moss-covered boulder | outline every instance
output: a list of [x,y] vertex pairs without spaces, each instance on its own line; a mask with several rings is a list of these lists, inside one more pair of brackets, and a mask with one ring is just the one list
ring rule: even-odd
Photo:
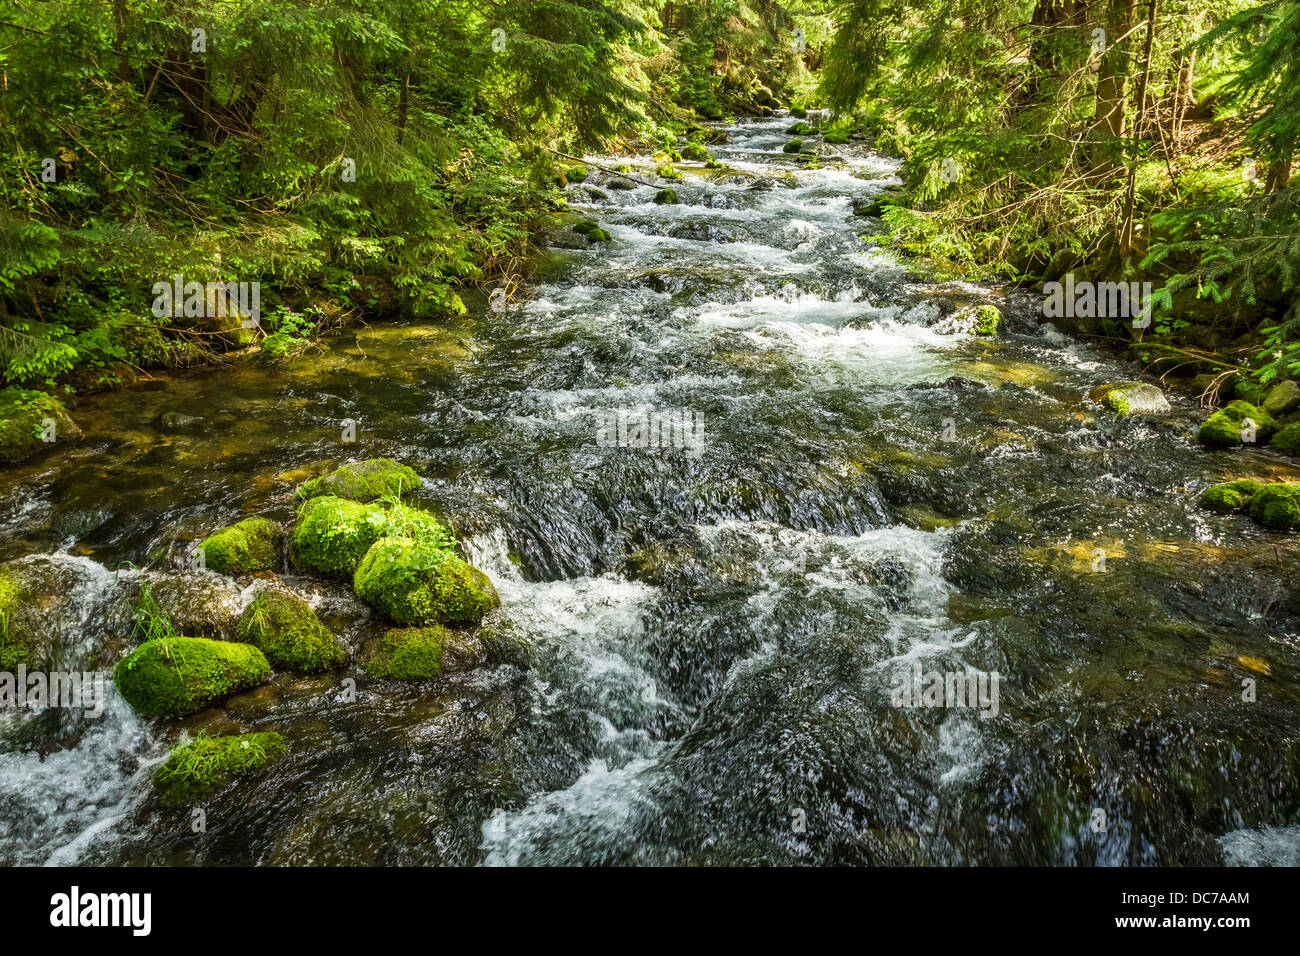
[[331,496],[311,498],[302,505],[290,536],[289,554],[294,566],[345,580],[351,580],[362,558],[374,543],[384,537],[399,536],[448,545],[452,536],[434,515],[420,509],[403,505],[391,508],[376,504],[364,504]]
[[384,635],[376,651],[365,663],[365,670],[370,676],[381,679],[404,680],[428,679],[438,677],[444,670],[444,657],[447,647],[458,640],[457,633],[438,625],[389,630]]
[[1212,415],[1201,426],[1198,436],[1201,442],[1212,447],[1226,448],[1242,444],[1244,439],[1251,437],[1244,422],[1254,422],[1254,443],[1264,444],[1278,428],[1271,416],[1261,408],[1241,400],[1237,400]]
[[306,602],[289,591],[270,589],[259,593],[245,610],[237,629],[237,639],[261,649],[273,666],[298,673],[317,673],[340,665],[347,660],[347,652]]
[[691,161],[702,162],[707,162],[713,158],[710,152],[704,145],[697,143],[687,143],[680,151],[681,158]]
[[678,204],[678,199],[676,192],[671,188],[665,188],[657,192],[654,198],[655,204]]
[[1300,527],[1300,484],[1289,484],[1277,483],[1264,485],[1253,494],[1249,503],[1249,513],[1256,522],[1266,527],[1277,530],[1290,530]]
[[974,334],[986,336],[993,336],[998,334],[1003,330],[1004,324],[1002,313],[997,307],[990,304],[979,305],[975,312],[975,321]]
[[499,598],[491,582],[483,572],[469,565],[448,549],[407,538],[386,538],[376,542],[361,561],[354,577],[354,591],[359,598],[382,612],[399,624],[424,625],[439,623],[465,624],[478,622],[487,611],[500,605]]
[[18,462],[60,441],[79,437],[81,432],[58,399],[45,392],[15,388],[0,390],[0,461]]
[[208,736],[204,734],[173,749],[166,760],[154,773],[154,784],[162,800],[175,805],[193,803],[225,787],[236,778],[247,776],[283,756],[287,750],[283,737],[274,731],[234,735]]
[[850,140],[850,134],[846,131],[828,131],[823,136],[823,142],[827,144],[836,145],[842,145],[847,144]]
[[1112,411],[1123,416],[1170,414],[1171,407],[1163,391],[1153,384],[1138,382],[1123,382],[1104,385],[1093,390],[1089,396],[1090,400],[1103,404]]
[[176,637],[147,641],[117,664],[114,679],[120,693],[135,710],[146,716],[166,716],[192,713],[233,694],[260,684],[271,676],[271,667],[262,651],[248,644],[197,638]]
[[1262,405],[1265,411],[1275,417],[1283,416],[1300,409],[1300,384],[1289,380],[1280,382],[1272,387]]
[[605,230],[594,220],[588,219],[584,219],[573,225],[573,230],[577,233],[584,236],[591,242],[605,242],[612,241],[610,234]]
[[370,459],[342,466],[329,474],[309,480],[299,487],[295,496],[299,501],[325,495],[366,503],[389,497],[397,497],[420,488],[422,479],[409,467],[388,459]]
[[1272,437],[1269,443],[1269,447],[1286,454],[1300,457],[1300,422],[1295,422],[1279,429]]
[[568,169],[565,174],[568,182],[575,183],[582,183],[588,178],[588,170],[583,166],[573,166]]
[[787,142],[782,148],[782,151],[786,153],[798,153],[802,151],[804,143],[802,139],[796,137]]
[[1231,513],[1243,510],[1247,507],[1253,495],[1262,487],[1262,483],[1249,479],[1243,479],[1215,485],[1203,491],[1197,503],[1201,508],[1223,514]]
[[685,177],[681,171],[672,165],[663,165],[656,168],[656,177],[671,181],[683,181]]
[[36,658],[48,658],[50,649],[46,645],[38,649],[32,646],[39,631],[34,625],[32,610],[32,595],[24,577],[8,566],[0,567],[0,671],[14,672],[21,663],[31,667],[37,667]]
[[252,517],[219,531],[204,540],[199,547],[204,556],[204,565],[208,570],[231,575],[274,570],[279,567],[283,533],[276,523],[264,517]]

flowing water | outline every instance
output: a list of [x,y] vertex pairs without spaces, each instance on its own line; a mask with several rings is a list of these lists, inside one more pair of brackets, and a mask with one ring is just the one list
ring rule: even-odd
[[[1300,842],[1300,595],[1294,539],[1195,509],[1198,491],[1223,478],[1297,475],[1265,449],[1207,453],[1195,443],[1196,408],[1180,398],[1168,418],[1119,420],[1086,400],[1093,387],[1135,371],[1038,323],[1034,300],[975,285],[928,281],[861,240],[872,227],[851,208],[893,181],[894,164],[859,146],[825,148],[821,165],[781,152],[787,118],[727,126],[722,171],[690,167],[676,205],[654,205],[655,188],[613,189],[603,173],[569,190],[614,240],[555,256],[524,299],[449,324],[411,321],[352,330],[284,367],[246,361],[82,399],[74,411],[85,438],[0,475],[0,560],[26,561],[51,582],[46,616],[66,666],[109,666],[126,651],[133,587],[183,572],[187,550],[212,530],[255,512],[288,521],[296,484],[328,466],[361,457],[395,457],[427,477],[420,499],[455,525],[467,557],[490,574],[504,601],[500,619],[530,648],[528,658],[413,686],[371,681],[356,667],[308,679],[287,675],[186,720],[144,721],[113,695],[98,720],[72,711],[0,715],[0,860],[6,863],[525,864],[614,863],[1135,864],[1295,862]],[[148,778],[182,731],[280,730],[290,755],[207,800],[205,832],[195,832],[193,809],[161,806]],[[924,672],[998,672],[998,694],[982,707],[893,707],[894,689],[918,664]],[[283,572],[354,651],[364,651],[383,628],[345,589]],[[681,447],[628,447],[599,434],[608,414],[683,413],[703,429]],[[953,332],[952,308],[987,301],[1002,306],[1011,329],[995,340]],[[237,609],[250,595],[207,574],[214,595]]]

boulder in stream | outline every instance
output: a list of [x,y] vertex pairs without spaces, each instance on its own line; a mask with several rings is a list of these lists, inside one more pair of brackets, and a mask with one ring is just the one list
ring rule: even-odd
[[300,501],[320,496],[330,495],[363,503],[371,502],[387,497],[398,497],[421,487],[422,481],[413,469],[390,459],[367,459],[342,466],[326,475],[309,480],[299,487],[295,496]]
[[289,540],[290,559],[295,566],[345,580],[351,579],[363,557],[375,542],[386,536],[399,536],[445,544],[451,542],[451,534],[433,514],[404,504],[388,509],[379,504],[364,504],[332,496],[311,498],[301,506]]
[[138,712],[146,716],[171,716],[192,713],[233,694],[260,684],[271,676],[271,667],[262,651],[248,644],[199,638],[171,637],[147,641],[120,662],[114,672],[114,681],[123,698]]
[[1277,429],[1276,422],[1266,411],[1245,401],[1237,400],[1212,415],[1201,425],[1198,435],[1200,441],[1208,446],[1226,448],[1246,443],[1265,443]]
[[347,652],[308,604],[296,595],[286,590],[271,588],[259,593],[245,610],[239,622],[237,633],[238,640],[259,648],[273,666],[297,673],[309,674],[316,673],[341,665],[347,658]]
[[500,600],[488,576],[465,562],[448,548],[406,538],[385,538],[376,542],[361,561],[354,578],[354,589],[357,596],[399,624],[426,625],[441,623],[464,624],[478,623],[487,611],[499,606]]
[[264,517],[253,517],[221,530],[201,542],[199,548],[203,554],[205,567],[218,573],[232,575],[274,570],[278,567],[283,533],[276,523]]
[[1089,399],[1105,406],[1112,411],[1122,416],[1161,415],[1170,414],[1171,407],[1163,391],[1152,384],[1140,382],[1123,382],[1102,385],[1090,392]]
[[166,760],[154,773],[154,783],[162,801],[176,805],[191,804],[228,785],[234,778],[243,777],[280,758],[287,750],[283,737],[274,731],[233,735],[209,736],[203,734],[174,748]]
[[1244,510],[1248,506],[1253,495],[1264,486],[1260,482],[1250,479],[1241,479],[1230,482],[1214,485],[1204,491],[1197,502],[1200,508],[1222,514],[1228,514]]
[[1300,527],[1300,483],[1272,483],[1260,488],[1251,496],[1248,507],[1249,513],[1254,520],[1265,527],[1276,530],[1292,530]]

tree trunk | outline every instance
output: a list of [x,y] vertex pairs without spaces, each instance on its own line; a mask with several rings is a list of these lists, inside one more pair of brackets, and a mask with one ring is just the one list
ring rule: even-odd
[[1094,167],[1100,169],[1113,169],[1119,162],[1121,142],[1125,132],[1128,70],[1125,35],[1132,29],[1136,13],[1137,0],[1110,0],[1105,24],[1107,46],[1101,58],[1096,91],[1096,104],[1093,133],[1097,146]]

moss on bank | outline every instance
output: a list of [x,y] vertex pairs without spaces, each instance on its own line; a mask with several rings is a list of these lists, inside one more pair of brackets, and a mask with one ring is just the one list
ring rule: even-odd
[[80,436],[80,430],[67,413],[62,403],[55,397],[45,392],[15,388],[0,390],[0,461],[11,462],[21,461],[59,441]]

